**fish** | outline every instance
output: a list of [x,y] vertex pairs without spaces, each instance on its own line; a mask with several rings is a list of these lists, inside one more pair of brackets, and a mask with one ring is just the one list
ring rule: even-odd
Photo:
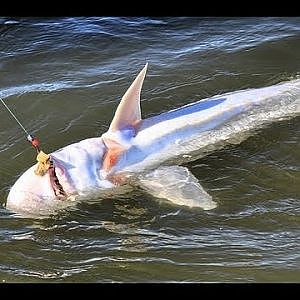
[[49,154],[55,170],[56,179],[64,194],[59,196],[51,183],[51,172],[49,171],[42,175],[35,174],[37,164],[33,165],[20,176],[11,188],[7,197],[6,208],[17,213],[46,213],[82,201],[116,195],[127,186],[133,189],[139,189],[157,199],[165,201],[171,205],[208,210],[215,209],[219,205],[202,186],[199,181],[185,165],[227,145],[238,144],[261,128],[276,121],[297,116],[300,110],[300,80],[296,78],[269,86],[257,88],[251,88],[215,95],[151,117],[143,119],[141,112],[141,91],[148,67],[147,62],[127,90],[118,105],[108,130],[100,136],[88,138],[68,145]]

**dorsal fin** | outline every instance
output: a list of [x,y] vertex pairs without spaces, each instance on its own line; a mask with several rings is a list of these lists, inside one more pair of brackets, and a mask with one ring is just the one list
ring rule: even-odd
[[122,98],[118,106],[113,119],[109,127],[109,131],[116,131],[128,126],[129,125],[134,126],[138,124],[141,119],[140,98],[141,90],[147,69],[148,64],[147,62],[145,66],[141,71],[135,79]]

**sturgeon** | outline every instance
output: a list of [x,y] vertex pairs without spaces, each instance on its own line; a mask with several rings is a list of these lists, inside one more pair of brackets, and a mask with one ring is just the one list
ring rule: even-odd
[[218,205],[203,188],[195,176],[183,165],[231,143],[240,143],[257,129],[272,122],[299,115],[300,80],[296,79],[265,87],[248,89],[216,95],[146,119],[142,119],[140,103],[142,85],[147,71],[148,62],[137,76],[120,101],[108,131],[98,137],[89,138],[66,146],[50,154],[60,184],[66,193],[66,197],[57,197],[51,185],[49,172],[42,176],[35,175],[36,164],[31,167],[20,176],[10,190],[7,200],[6,207],[10,210],[21,213],[39,213],[67,205],[75,200],[95,199],[116,194],[125,186],[141,189],[159,199],[164,199],[175,204],[190,207],[199,207],[205,210],[213,209]]

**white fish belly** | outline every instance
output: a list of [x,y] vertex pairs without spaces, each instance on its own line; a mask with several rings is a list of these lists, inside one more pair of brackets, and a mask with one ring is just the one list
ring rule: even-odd
[[230,142],[239,142],[247,137],[247,133],[266,124],[279,119],[297,115],[299,111],[300,91],[300,79],[260,89],[252,89],[217,95],[156,116],[145,120],[133,141],[133,145],[120,160],[116,166],[115,171],[141,172],[158,166],[164,163],[181,163],[195,159],[206,153],[221,147]]

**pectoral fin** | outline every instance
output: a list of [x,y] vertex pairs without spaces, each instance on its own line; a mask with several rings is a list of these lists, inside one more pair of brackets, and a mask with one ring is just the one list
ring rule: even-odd
[[166,199],[178,205],[183,205],[191,207],[200,207],[205,210],[209,210],[214,208],[218,205],[213,201],[211,196],[207,193],[205,191],[199,183],[197,179],[187,168],[180,166],[161,167],[149,173],[139,176],[139,186],[155,197],[159,198]]
[[102,139],[107,149],[103,159],[102,173],[104,177],[109,173],[112,168],[118,161],[121,155],[131,147],[131,139],[135,136],[141,121],[140,96],[143,83],[146,73],[148,64],[143,68],[140,72],[126,92],[122,98],[118,106],[108,131],[102,135]]
[[128,89],[122,98],[118,106],[113,119],[108,130],[113,131],[121,130],[128,126],[137,126],[141,119],[140,99],[141,91],[143,83],[146,73],[148,64],[147,63],[138,75],[134,81]]
[[103,139],[105,146],[106,144],[107,150],[103,158],[103,164],[102,168],[104,172],[108,173],[111,168],[116,164],[120,156],[126,149],[122,145],[118,143],[113,140],[107,138],[103,138]]

